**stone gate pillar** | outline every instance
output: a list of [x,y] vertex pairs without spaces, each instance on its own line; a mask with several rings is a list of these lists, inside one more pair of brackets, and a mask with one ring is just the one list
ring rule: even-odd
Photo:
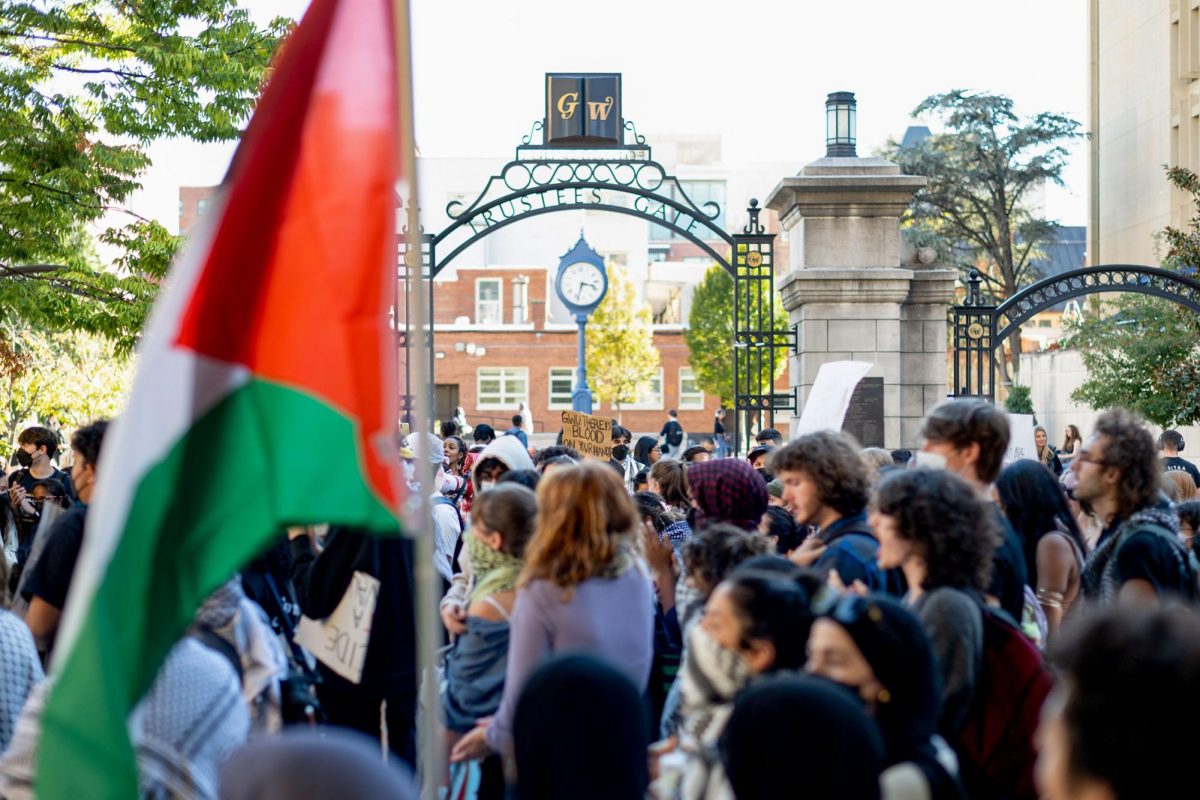
[[[926,178],[901,174],[899,166],[882,158],[854,156],[852,139],[848,155],[829,155],[802,168],[797,176],[784,178],[767,199],[767,206],[779,214],[782,229],[788,233],[789,272],[779,281],[782,302],[797,333],[797,354],[791,359],[790,384],[797,389],[801,409],[821,364],[843,360],[869,361],[875,365],[867,375],[884,378],[884,438],[886,448],[917,447],[919,423],[927,411],[947,396],[947,313],[954,296],[956,271],[921,263],[922,258],[903,258],[899,218]],[[839,149],[830,145],[830,153],[846,152],[844,140]],[[933,253],[923,252],[923,261],[933,261]]]

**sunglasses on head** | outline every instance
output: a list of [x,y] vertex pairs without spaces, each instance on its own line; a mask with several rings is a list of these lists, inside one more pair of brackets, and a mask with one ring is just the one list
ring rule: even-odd
[[836,592],[820,593],[814,603],[814,611],[822,616],[827,616],[844,626],[852,625],[860,621],[864,616],[875,624],[883,621],[883,613],[878,604],[869,598],[854,594],[840,594]]

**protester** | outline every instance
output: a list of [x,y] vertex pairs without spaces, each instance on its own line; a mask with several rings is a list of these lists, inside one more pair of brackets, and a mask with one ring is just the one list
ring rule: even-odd
[[682,717],[679,728],[679,746],[684,758],[660,760],[661,782],[672,782],[671,769],[682,769],[681,796],[686,800],[732,797],[715,751],[737,694],[759,676],[782,670],[797,670],[803,666],[808,632],[813,620],[809,596],[801,582],[776,573],[736,569],[710,594],[700,623],[689,630],[687,648],[680,675]]
[[538,450],[533,459],[533,464],[538,471],[544,473],[546,464],[554,463],[564,463],[559,459],[567,459],[572,464],[577,463],[581,460],[581,456],[574,448],[560,444],[546,447]]
[[767,485],[769,506],[776,506],[787,509],[787,504],[783,496],[784,487],[779,478],[773,478]]
[[[940,404],[929,413],[922,424],[921,434],[924,440],[922,450],[926,458],[940,459],[946,467],[968,481],[979,495],[990,502],[989,486],[998,476],[1009,441],[1009,424],[1004,412],[986,401],[973,399],[957,399]],[[1027,572],[1021,541],[998,507],[992,504],[991,508],[994,524],[1001,532],[992,561],[992,574],[987,590],[988,597],[1017,622],[1021,622],[1025,615]]]
[[355,529],[334,527],[330,530],[318,555],[312,528],[289,528],[293,582],[303,614],[313,619],[329,618],[352,585],[356,571],[378,579],[379,583],[369,641],[359,683],[351,682],[323,664],[317,664],[323,681],[318,686],[319,699],[331,725],[352,728],[382,741],[384,722],[390,750],[409,765],[415,765],[415,730],[417,685],[415,621],[413,615],[413,548],[411,539],[397,536],[377,537]]
[[1194,598],[1197,594],[1195,561],[1179,540],[1179,522],[1169,503],[1160,497],[1158,485],[1161,474],[1153,438],[1140,419],[1126,410],[1111,410],[1099,416],[1093,431],[1070,466],[1076,477],[1075,497],[1089,504],[1105,526],[1081,573],[1083,597],[1098,603],[1153,603],[1166,594]]
[[410,771],[394,759],[381,760],[378,745],[360,734],[334,729],[322,730],[290,729],[281,735],[253,739],[234,753],[220,770],[219,800],[324,800],[335,797],[339,800],[418,800],[419,794]]
[[662,444],[661,448],[663,456],[670,458],[678,458],[682,452],[685,438],[683,429],[678,420],[678,412],[672,408],[668,413],[668,419],[659,434]]
[[652,662],[654,594],[649,580],[637,565],[633,537],[639,525],[636,510],[619,477],[607,465],[587,461],[575,467],[555,471],[539,485],[537,529],[526,551],[526,563],[514,609],[503,698],[498,713],[487,723],[466,734],[453,748],[453,761],[477,759],[494,752],[506,752],[512,742],[513,711],[531,673],[552,654],[566,650],[593,652],[610,659],[641,691],[646,688]]
[[868,471],[869,477],[872,484],[876,481],[881,472],[896,465],[891,452],[882,448],[871,447],[860,450],[860,455]]
[[1185,447],[1185,440],[1177,430],[1167,430],[1162,433],[1158,440],[1158,447],[1161,452],[1161,458],[1164,470],[1169,472],[1178,470],[1186,472],[1193,480],[1194,485],[1200,486],[1200,470],[1193,463],[1179,456]]
[[966,481],[946,471],[925,468],[893,472],[882,480],[872,500],[871,525],[879,539],[879,566],[902,569],[909,589],[904,601],[915,611],[929,633],[941,671],[943,699],[941,730],[957,732],[961,728],[975,696],[981,670],[983,622],[974,594],[987,587],[991,570],[991,559],[997,536],[988,506]]
[[[798,565],[811,566],[826,578],[835,570],[838,582],[847,587],[859,582],[868,591],[882,591],[888,588],[887,576],[877,563],[879,545],[868,521],[867,505],[870,480],[868,470],[853,440],[845,434],[820,431],[803,435],[772,455],[770,466],[784,486],[783,497],[798,524],[815,526],[817,533],[807,539],[791,556]],[[893,582],[893,590],[900,591],[897,577]]]
[[770,445],[758,445],[750,450],[747,455],[747,461],[752,468],[767,482],[775,476],[770,474],[767,467],[768,460],[774,448]]
[[649,469],[643,469],[637,473],[634,478],[634,494],[649,491]]
[[1049,442],[1046,428],[1037,425],[1034,430],[1035,445],[1037,449],[1037,460],[1044,466],[1053,471],[1055,476],[1062,475],[1063,466],[1056,451]]
[[756,531],[767,506],[766,484],[747,463],[735,458],[692,464],[687,470],[687,484],[691,497],[691,507],[688,516],[692,531],[698,531],[709,522],[727,522],[744,530]]
[[676,588],[680,573],[680,558],[675,543],[665,535],[672,523],[672,517],[661,497],[648,491],[633,495],[642,526],[642,549],[655,589],[656,601],[654,657],[648,694],[651,706],[652,719],[659,719],[678,671],[683,644],[676,606]]
[[772,505],[767,508],[763,515],[759,528],[760,532],[767,537],[772,547],[777,554],[785,556],[800,547],[805,537],[805,529],[796,524],[791,512],[782,507]]
[[893,450],[889,452],[893,460],[893,464],[897,467],[902,468],[906,468],[909,464],[913,457],[913,453],[909,450],[904,448]]
[[440,438],[444,439],[458,435],[460,431],[457,422],[452,419],[450,420],[445,420],[439,423],[439,434]]
[[434,565],[447,587],[453,578],[455,559],[462,531],[463,521],[453,501],[442,492],[446,488],[454,489],[461,480],[444,471],[444,443],[431,434],[413,434],[408,438],[415,458],[423,459],[432,465],[434,485],[433,491],[429,494],[431,509],[434,539]]
[[737,800],[778,800],[782,798],[803,798],[807,800],[875,800],[880,797],[880,774],[884,766],[885,750],[879,731],[861,707],[841,689],[819,678],[790,676],[752,686],[737,698],[720,743],[720,757]]
[[631,454],[629,446],[632,436],[629,430],[621,426],[617,425],[612,428],[612,463],[622,476],[628,492],[633,495],[634,489],[634,480],[638,472],[646,468],[646,463],[637,461]]
[[966,797],[957,778],[957,758],[937,732],[941,701],[938,670],[932,646],[921,622],[904,606],[885,596],[838,595],[812,626],[806,670],[852,689],[878,724],[886,746],[885,770],[881,777],[884,798],[926,798],[930,800],[955,800]]
[[[32,637],[28,629],[16,615],[0,608],[0,690],[0,754],[6,749],[11,741],[20,712],[32,690],[44,677],[43,667]],[[0,579],[7,579],[7,568],[0,564]]]
[[640,436],[635,444],[633,457],[635,461],[644,465],[648,470],[663,456],[657,440],[653,437],[647,436]]
[[685,515],[691,510],[691,498],[687,475],[682,462],[671,458],[663,458],[656,462],[650,469],[648,477],[648,490],[662,497],[668,508]]
[[552,658],[532,672],[516,706],[513,724],[517,800],[643,800],[649,779],[646,754],[647,742],[640,688],[624,670],[616,669],[611,661],[581,653]]
[[[463,628],[445,659],[441,704],[447,730],[460,735],[474,729],[477,720],[494,714],[499,707],[503,691],[510,634],[510,624],[518,580],[524,565],[523,555],[534,531],[537,503],[534,493],[523,486],[505,483],[483,492],[477,499],[470,532],[465,537],[465,560],[474,584],[459,607]],[[478,798],[482,800],[504,800],[504,774],[498,757],[489,757],[482,762]]]
[[471,449],[471,453],[479,453],[496,439],[495,432],[491,425],[482,423],[473,427],[472,434],[473,445]]
[[1196,797],[1195,738],[1181,734],[1179,723],[1200,707],[1200,621],[1193,610],[1177,606],[1169,609],[1130,608],[1104,611],[1065,634],[1055,660],[1064,677],[1046,704],[1039,736],[1038,785],[1044,800],[1086,800],[1093,797],[1109,800],[1184,800]]
[[25,621],[41,651],[48,654],[52,649],[84,537],[87,513],[97,477],[97,465],[108,424],[107,420],[99,420],[75,430],[71,443],[73,453],[72,482],[81,504],[60,515],[54,526],[45,532],[46,540],[39,558],[21,580],[21,596],[29,605],[25,615]]
[[682,460],[686,463],[702,463],[710,460],[710,455],[708,450],[700,444],[686,449],[682,455]]
[[1023,541],[1023,549],[1030,583],[1046,616],[1049,636],[1054,636],[1079,593],[1080,578],[1087,547],[1067,504],[1067,499],[1059,483],[1043,464],[1023,458],[1003,469],[995,485],[998,501],[1007,518]]
[[1200,528],[1200,500],[1192,500],[1178,504],[1175,509],[1179,520],[1181,540],[1189,550],[1196,554],[1198,549],[1195,542],[1195,537]]
[[41,426],[32,426],[21,431],[17,438],[18,448],[13,454],[21,468],[8,475],[8,502],[10,514],[16,525],[18,540],[15,569],[10,579],[15,584],[24,568],[31,549],[38,521],[38,513],[31,496],[35,485],[39,482],[50,479],[56,480],[65,487],[69,496],[74,497],[75,492],[70,475],[54,466],[53,461],[57,455],[61,434]]
[[772,448],[780,448],[783,444],[783,436],[779,431],[773,428],[764,428],[757,433],[756,438],[756,442],[761,446],[766,446]]
[[1063,444],[1059,451],[1060,460],[1066,465],[1069,460],[1074,458],[1082,444],[1082,439],[1078,427],[1072,424],[1067,424],[1065,431]]
[[1174,470],[1165,472],[1165,478],[1170,481],[1174,489],[1175,495],[1172,499],[1176,502],[1184,502],[1197,498],[1197,487],[1188,473],[1182,470]]
[[729,456],[729,444],[724,423],[726,412],[724,408],[718,408],[715,412],[714,417],[713,436],[715,447],[715,457],[719,459]]
[[528,453],[517,437],[505,435],[496,439],[477,455],[472,471],[472,483],[476,495],[493,485],[502,474],[510,470],[534,470],[534,464]]
[[519,440],[523,448],[528,452],[529,444],[528,434],[524,428],[522,415],[518,414],[511,417],[512,427],[505,431],[505,435],[513,437]]

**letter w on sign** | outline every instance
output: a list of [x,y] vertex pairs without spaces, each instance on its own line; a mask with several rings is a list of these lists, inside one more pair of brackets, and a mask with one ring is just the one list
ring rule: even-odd
[[318,621],[302,616],[293,639],[338,675],[355,684],[360,683],[371,632],[371,625],[381,583],[379,579],[357,570],[339,604],[327,619]]

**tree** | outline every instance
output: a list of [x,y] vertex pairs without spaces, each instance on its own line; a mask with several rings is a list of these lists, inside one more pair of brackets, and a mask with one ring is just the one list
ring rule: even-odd
[[654,345],[650,308],[637,299],[634,286],[623,268],[611,265],[608,269],[609,287],[606,296],[591,316],[587,333],[586,361],[590,385],[594,392],[612,403],[620,418],[621,406],[638,401],[645,393],[659,366],[659,354]]
[[[131,211],[129,201],[150,161],[145,146],[157,139],[176,136],[209,143],[237,138],[254,105],[275,49],[291,22],[280,18],[260,28],[234,0],[63,0],[53,3],[7,0],[0,22],[0,306],[18,319],[48,331],[80,330],[110,337],[124,350],[132,348],[179,241],[162,226]],[[93,228],[100,228],[99,240],[116,253],[110,265],[91,263],[87,241]]]
[[131,385],[133,366],[131,357],[112,353],[110,344],[99,336],[80,333],[46,333],[10,322],[0,325],[0,456],[8,457],[20,427],[31,418],[45,420],[54,415],[68,428],[77,427],[97,418],[114,416],[123,404]]
[[[1077,121],[1063,115],[1043,112],[1023,120],[1015,114],[1012,100],[1004,96],[956,90],[926,98],[914,111],[912,116],[931,115],[944,121],[945,130],[907,148],[889,140],[884,154],[905,172],[928,177],[928,184],[916,192],[905,219],[916,239],[933,244],[942,256],[965,272],[978,268],[983,278],[985,294],[997,302],[1038,279],[1031,264],[1056,235],[1058,223],[1042,218],[1031,204],[1031,191],[1046,184],[1062,185],[1069,143],[1085,136]],[[1012,376],[1019,370],[1020,328],[1009,337]],[[1010,380],[1009,363],[1001,358],[1004,380]]]
[[[723,405],[731,405],[735,394],[734,379],[734,287],[732,275],[719,266],[715,265],[710,268],[694,291],[685,338],[689,349],[689,362],[702,392],[719,397]],[[763,363],[758,385],[769,391],[775,380],[786,369],[787,353],[786,348],[778,348],[774,351],[774,363]],[[777,295],[768,299],[764,288],[761,302],[751,302],[750,307],[755,310],[773,307],[774,332],[787,334],[787,316]],[[765,321],[750,319],[752,329],[761,330],[765,328]]]
[[1019,414],[1034,414],[1034,410],[1031,397],[1031,387],[1015,384],[1009,388],[1008,394],[1005,400],[1005,409],[1008,413]]
[[[1122,295],[1111,305],[1093,303],[1089,313],[1069,325],[1065,345],[1079,350],[1089,378],[1072,394],[1072,399],[1097,409],[1121,406],[1133,409],[1158,426],[1169,427],[1200,422],[1200,316],[1189,309],[1166,300],[1132,293]],[[1186,231],[1168,227],[1161,236],[1167,247],[1163,268],[1196,278],[1200,261],[1200,178],[1184,168],[1168,168],[1168,180],[1192,196],[1195,212]]]

